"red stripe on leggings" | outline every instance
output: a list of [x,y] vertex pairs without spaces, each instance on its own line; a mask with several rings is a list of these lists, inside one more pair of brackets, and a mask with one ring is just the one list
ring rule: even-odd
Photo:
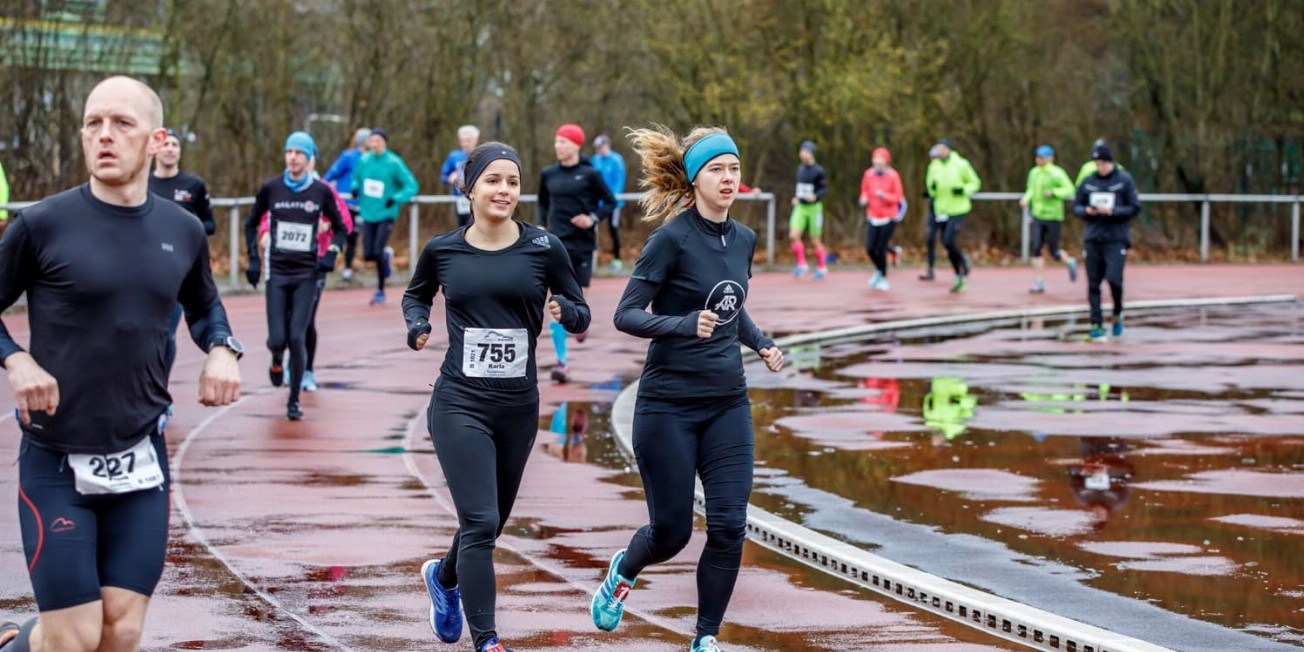
[[19,492],[20,497],[23,501],[35,515],[38,527],[38,541],[36,551],[29,566],[29,575],[32,573],[42,551],[44,539],[44,525],[39,511],[34,504],[20,487]]

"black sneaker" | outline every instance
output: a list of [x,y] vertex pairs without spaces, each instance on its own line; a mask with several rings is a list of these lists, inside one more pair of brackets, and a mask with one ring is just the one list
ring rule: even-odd
[[271,384],[275,387],[279,387],[283,385],[285,376],[285,370],[282,364],[279,360],[274,360],[269,368],[269,377]]
[[303,411],[302,411],[298,402],[290,402],[287,406],[286,419],[292,421],[297,421],[303,419],[304,415]]
[[935,280],[935,276],[933,270],[929,269],[925,274],[920,274],[918,277],[919,280],[924,281],[931,281]]
[[551,380],[560,384],[568,383],[570,379],[568,365],[556,365],[551,372]]

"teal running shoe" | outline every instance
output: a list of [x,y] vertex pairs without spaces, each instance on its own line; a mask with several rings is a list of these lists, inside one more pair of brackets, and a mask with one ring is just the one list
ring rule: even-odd
[[619,575],[617,570],[626,553],[625,548],[614,554],[603,583],[594,594],[591,605],[591,614],[594,625],[599,629],[608,632],[615,631],[619,625],[623,616],[624,602],[635,584],[635,580],[629,580]]
[[690,648],[690,652],[722,652],[722,651],[715,636],[706,636],[695,642]]
[[805,274],[808,268],[803,265],[801,266],[796,266],[794,269],[794,278],[800,278],[804,274]]
[[1067,264],[1068,272],[1071,283],[1075,283],[1077,281],[1078,273],[1078,262],[1075,258],[1069,257],[1067,259]]
[[817,268],[814,273],[814,279],[818,280],[822,279],[826,277],[828,272],[826,268]]
[[301,384],[301,388],[303,391],[314,392],[318,391],[319,388],[313,371],[305,370]]
[[1102,343],[1108,341],[1108,335],[1102,325],[1098,324],[1093,324],[1085,340],[1092,343]]
[[1121,314],[1116,316],[1112,328],[1112,336],[1115,338],[1120,338],[1123,336],[1125,328],[1124,323],[1124,316]]

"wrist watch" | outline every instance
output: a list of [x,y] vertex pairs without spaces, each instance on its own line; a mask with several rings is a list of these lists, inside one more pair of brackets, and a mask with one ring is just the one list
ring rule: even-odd
[[228,335],[223,339],[214,344],[209,350],[220,346],[224,346],[233,352],[238,360],[242,358],[245,352],[243,344],[234,336]]

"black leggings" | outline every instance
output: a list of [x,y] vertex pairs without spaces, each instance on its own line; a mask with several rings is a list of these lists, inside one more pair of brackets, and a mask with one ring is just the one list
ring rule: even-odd
[[935,219],[935,215],[932,209],[932,201],[930,200],[927,212],[926,227],[926,251],[928,271],[931,272],[935,269],[936,251],[936,241],[939,231],[939,225]]
[[951,215],[946,222],[938,225],[942,233],[942,243],[946,250],[953,269],[958,276],[966,276],[968,272],[968,265],[957,243],[958,237],[965,215]]
[[620,222],[621,206],[614,209],[611,217],[608,221],[608,227],[612,243],[612,253],[615,260],[621,259]]
[[867,252],[877,271],[886,278],[887,272],[887,253],[892,235],[896,227],[897,222],[889,222],[883,226],[868,225],[867,241],[866,246]]
[[1103,324],[1100,283],[1104,281],[1108,283],[1113,300],[1113,314],[1116,319],[1123,312],[1124,272],[1128,244],[1121,242],[1085,241],[1084,246],[1085,263],[1088,281],[1088,296],[1090,308],[1090,317],[1092,325]]
[[349,210],[352,218],[353,228],[347,236],[344,252],[345,269],[352,269],[354,259],[360,234],[359,228],[360,224],[358,213],[356,208],[350,207]]
[[496,633],[495,619],[496,589],[493,560],[493,550],[513,507],[524,471],[537,434],[539,408],[537,398],[532,404],[510,407],[488,404],[472,389],[453,381],[441,378],[437,382],[428,411],[428,426],[440,465],[456,508],[459,526],[441,568],[441,584],[460,586],[464,612],[477,648]]
[[646,495],[650,524],[635,532],[618,573],[633,580],[645,567],[671,559],[687,545],[693,530],[694,476],[700,475],[706,496],[707,542],[697,567],[698,606],[697,637],[718,634],[738,576],[746,531],[747,506],[752,487],[754,460],[754,437],[749,400],[746,395],[730,398],[666,400],[638,397],[633,422],[633,444]]
[[316,324],[316,318],[326,282],[326,276],[324,272],[318,273],[315,297],[310,314],[309,323],[305,336],[306,356],[305,361],[305,371],[310,372],[314,369],[314,365],[318,334]]
[[378,222],[364,222],[364,259],[368,262],[375,262],[377,266],[378,289],[383,291],[385,284],[385,276],[383,272],[384,262],[384,251],[387,245],[395,220],[389,219]]
[[312,315],[317,293],[316,277],[284,279],[273,274],[266,285],[266,301],[268,325],[268,335],[267,346],[271,352],[274,363],[281,363],[287,346],[290,352],[290,388],[289,402],[297,402],[306,365],[307,348],[306,343],[306,334]]

